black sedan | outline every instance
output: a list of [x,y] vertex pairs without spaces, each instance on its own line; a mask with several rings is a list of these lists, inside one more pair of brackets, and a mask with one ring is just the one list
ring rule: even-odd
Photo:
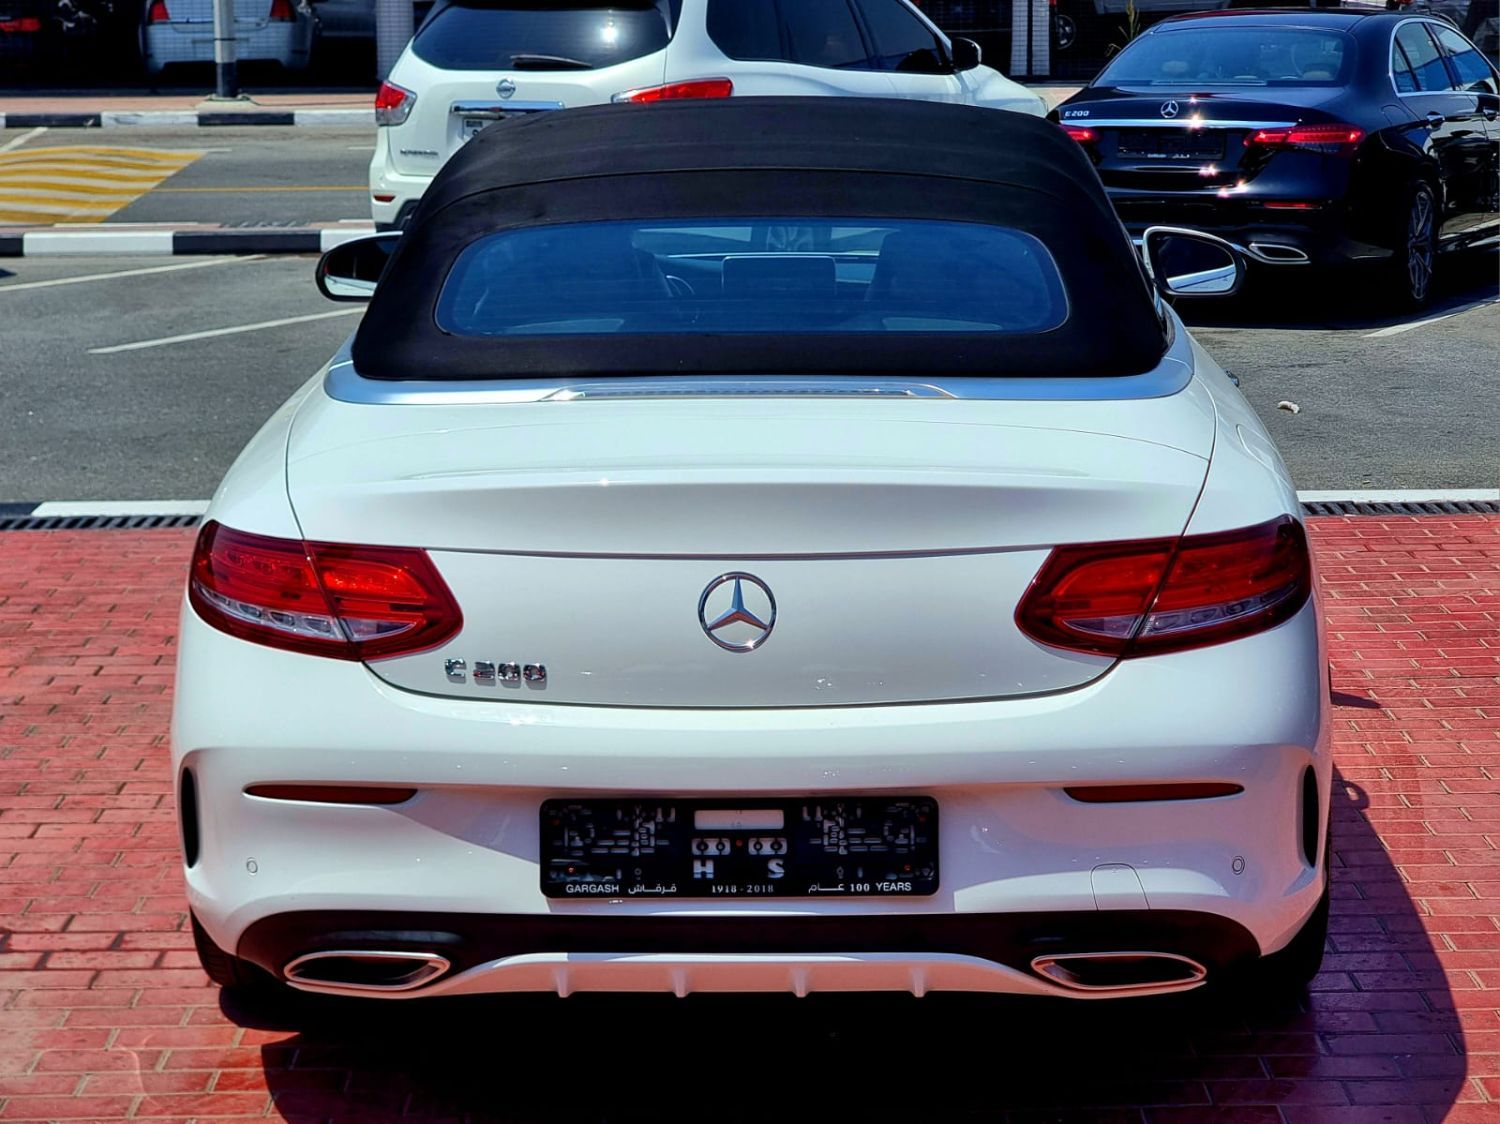
[[1384,12],[1302,11],[1225,12],[1167,20],[1134,40],[1090,84],[1051,114],[1090,155],[1123,222],[1135,235],[1156,224],[1205,229],[1239,244],[1250,259],[1269,267],[1367,264],[1384,268],[1386,290],[1394,302],[1417,306],[1428,300],[1437,253],[1500,239],[1500,78],[1495,67],[1451,23],[1438,18]]

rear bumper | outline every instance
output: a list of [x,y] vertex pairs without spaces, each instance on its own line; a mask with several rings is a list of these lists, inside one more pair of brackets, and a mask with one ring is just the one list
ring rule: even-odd
[[1107,191],[1127,230],[1136,238],[1152,225],[1167,225],[1199,229],[1244,247],[1255,262],[1265,265],[1298,265],[1333,266],[1389,259],[1392,250],[1351,237],[1347,209],[1339,201],[1328,201],[1315,210],[1289,210],[1266,206],[1264,201],[1221,199],[1201,193],[1163,194],[1112,188]]
[[[274,61],[289,69],[302,69],[308,65],[312,42],[311,24],[303,21],[277,21],[258,28],[238,27],[236,35],[236,56],[238,61]],[[210,62],[214,60],[212,26],[199,24],[178,26],[169,24],[148,25],[143,32],[144,61],[148,72],[156,73],[168,64]]]
[[387,993],[395,998],[503,991],[616,991],[688,993],[722,991],[807,993],[833,991],[970,991],[1086,997],[1187,989],[1146,985],[1101,993],[1061,986],[1040,975],[1031,964],[1049,955],[1145,950],[1187,958],[1215,978],[1254,962],[1260,952],[1252,935],[1240,924],[1205,912],[1121,910],[886,917],[633,917],[603,923],[586,917],[337,911],[288,913],[265,918],[251,926],[239,941],[238,955],[276,974],[291,960],[320,951],[396,951],[439,954],[451,967],[423,988]]
[[[1331,784],[1326,677],[1314,603],[1273,631],[1214,648],[1126,662],[1083,688],[1051,695],[960,704],[766,710],[683,710],[565,706],[428,697],[390,687],[360,665],[284,653],[232,639],[184,613],[173,734],[174,763],[194,776],[199,824],[186,880],[189,903],[216,944],[278,971],[291,957],[370,928],[456,936],[465,967],[412,994],[595,987],[682,986],[746,990],[810,987],[945,987],[1026,992],[1053,987],[1017,966],[1036,941],[1032,919],[1066,914],[1070,939],[1142,940],[1215,966],[1284,947],[1311,914],[1322,892],[1325,856],[1305,857],[1302,785],[1310,769],[1317,782],[1316,839],[1321,839]],[[940,805],[940,890],[922,898],[557,900],[541,893],[539,809],[546,798],[612,794],[804,794],[924,792]],[[416,797],[395,806],[324,805],[247,796],[248,784],[275,783],[382,783],[418,787]],[[1218,799],[1082,804],[1066,795],[1064,785],[1227,780],[1244,791]]]

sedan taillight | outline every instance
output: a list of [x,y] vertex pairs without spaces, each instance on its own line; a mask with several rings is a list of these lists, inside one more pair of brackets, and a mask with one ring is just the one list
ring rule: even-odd
[[635,89],[614,95],[612,100],[616,102],[647,103],[667,100],[724,98],[733,95],[733,82],[727,78],[708,78],[678,82],[659,86]]
[[1351,154],[1364,138],[1364,130],[1356,126],[1337,123],[1324,123],[1257,130],[1244,140],[1246,145],[1270,148],[1295,148],[1331,154]]
[[209,521],[200,532],[191,565],[189,601],[202,619],[220,630],[249,641],[298,652],[348,660],[387,658],[429,649],[448,640],[462,628],[461,610],[425,551],[414,548],[329,544],[246,534]]
[[1054,549],[1019,605],[1015,619],[1023,632],[1045,645],[1124,658],[1182,650],[1220,643],[1269,629],[1296,614],[1311,596],[1311,564],[1303,526],[1289,515],[1245,529],[1182,538],[1061,546]]
[[403,124],[409,117],[417,97],[415,93],[390,82],[382,82],[377,92],[374,104],[376,124],[389,126]]

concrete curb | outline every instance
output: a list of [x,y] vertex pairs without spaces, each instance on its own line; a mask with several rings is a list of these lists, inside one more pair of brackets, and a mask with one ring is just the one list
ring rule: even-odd
[[69,113],[0,113],[0,128],[70,128],[274,126],[287,127],[375,125],[374,108],[324,108],[301,110],[251,109],[241,110],[172,110],[108,111]]
[[338,226],[310,227],[225,228],[206,226],[182,228],[108,228],[96,226],[81,229],[53,228],[0,232],[0,258],[72,255],[116,255],[293,254],[319,254],[344,242],[374,233],[373,223],[350,223]]

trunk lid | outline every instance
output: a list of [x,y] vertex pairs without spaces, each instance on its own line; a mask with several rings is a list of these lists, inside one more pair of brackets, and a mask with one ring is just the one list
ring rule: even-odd
[[1229,93],[1165,87],[1121,87],[1101,91],[1109,100],[1070,103],[1059,116],[1063,124],[1092,128],[1099,139],[1093,144],[1101,177],[1108,186],[1144,190],[1200,190],[1233,187],[1239,189],[1255,179],[1268,164],[1267,153],[1247,143],[1258,129],[1295,123],[1332,121],[1338,119],[1322,107],[1346,95],[1345,89],[1297,90],[1295,101],[1288,102],[1286,89],[1236,89]]
[[[879,704],[1003,697],[1071,689],[1102,675],[1111,659],[1041,647],[1014,623],[1015,607],[1055,543],[1179,535],[1202,487],[1213,436],[1212,405],[1196,383],[1172,397],[1130,402],[983,402],[823,399],[611,399],[492,404],[357,406],[313,395],[297,419],[288,451],[289,492],[306,539],[426,547],[463,610],[463,631],[441,649],[371,663],[370,670],[394,686],[436,695],[549,703],[686,707],[770,707]],[[504,681],[506,664],[546,666],[546,681]],[[730,622],[711,640],[706,628],[742,607],[759,622]],[[730,650],[758,638],[754,651]]]

